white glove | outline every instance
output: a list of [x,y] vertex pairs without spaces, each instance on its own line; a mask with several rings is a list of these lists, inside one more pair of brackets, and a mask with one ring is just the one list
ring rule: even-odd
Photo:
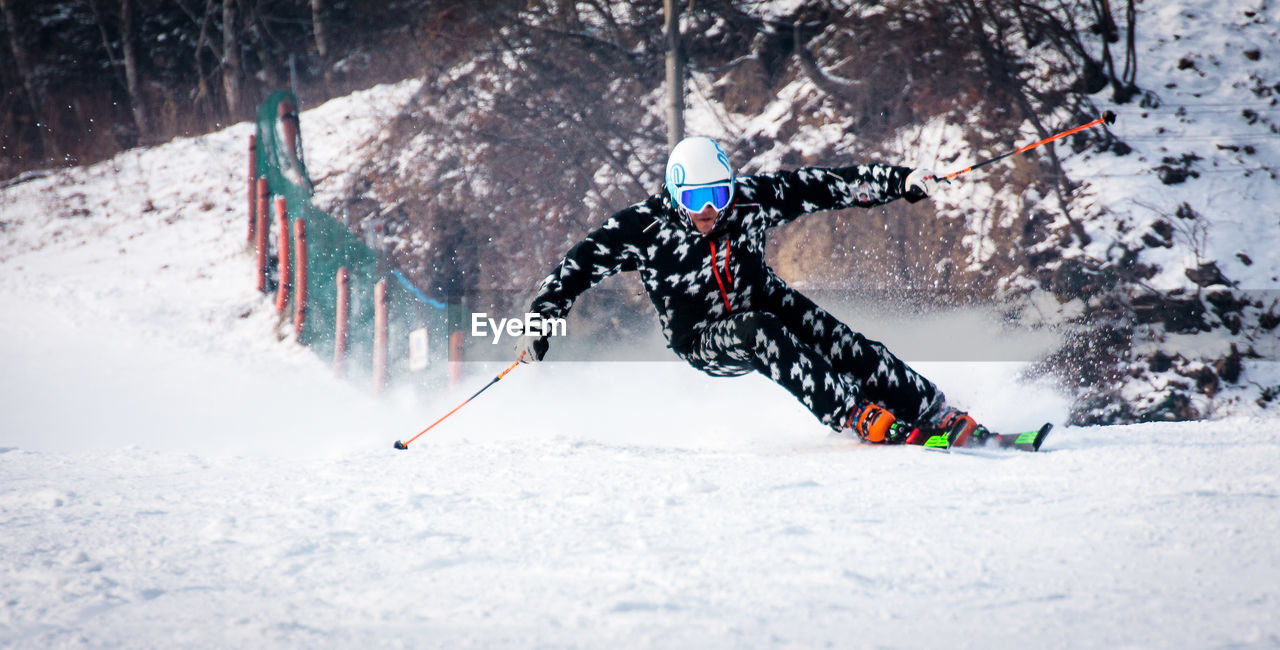
[[932,171],[926,168],[917,168],[910,172],[905,180],[904,188],[908,194],[915,194],[921,198],[929,196],[935,193],[939,186],[939,182]]
[[543,358],[548,350],[549,344],[548,340],[543,336],[532,334],[524,334],[516,341],[515,352],[518,360],[523,363],[533,363],[540,362]]

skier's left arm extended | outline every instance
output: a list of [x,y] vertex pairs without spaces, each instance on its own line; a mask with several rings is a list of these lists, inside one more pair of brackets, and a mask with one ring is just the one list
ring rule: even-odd
[[937,186],[928,170],[897,166],[868,164],[834,168],[810,167],[753,177],[756,182],[755,200],[768,208],[767,226],[775,226],[812,212],[858,207],[871,207],[902,198],[914,203],[927,197]]

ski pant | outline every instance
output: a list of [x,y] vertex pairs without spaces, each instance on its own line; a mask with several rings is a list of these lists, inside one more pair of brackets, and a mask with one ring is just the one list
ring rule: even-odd
[[764,310],[741,311],[708,325],[694,341],[690,351],[681,355],[691,365],[713,376],[738,376],[754,370],[768,376],[802,402],[822,423],[838,431],[848,427],[849,418],[860,403],[878,403],[900,418],[912,423],[941,404],[944,398],[936,386],[886,349],[881,343],[865,338],[800,294],[789,290],[787,298]]

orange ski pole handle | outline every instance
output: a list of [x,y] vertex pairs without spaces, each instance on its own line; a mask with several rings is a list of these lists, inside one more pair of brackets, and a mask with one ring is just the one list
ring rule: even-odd
[[523,351],[519,358],[496,376],[487,384],[478,391],[407,441],[403,442],[398,440],[393,445],[395,449],[404,450],[417,439],[439,424],[459,410],[486,390],[502,379],[522,361],[525,353]]
[[1087,129],[1092,128],[1100,124],[1114,124],[1116,117],[1115,113],[1111,111],[1105,111],[1103,116],[1085,124],[1067,130],[1022,147],[1016,150],[975,164],[935,179],[945,182],[978,168],[1000,160],[1007,157],[1023,153],[1037,147]]

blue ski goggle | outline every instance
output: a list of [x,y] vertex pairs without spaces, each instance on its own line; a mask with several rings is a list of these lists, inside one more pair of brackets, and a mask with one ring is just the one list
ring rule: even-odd
[[694,213],[700,212],[708,203],[718,211],[727,207],[730,197],[730,184],[721,184],[719,185],[703,186],[680,189],[677,193],[678,201],[683,208]]

